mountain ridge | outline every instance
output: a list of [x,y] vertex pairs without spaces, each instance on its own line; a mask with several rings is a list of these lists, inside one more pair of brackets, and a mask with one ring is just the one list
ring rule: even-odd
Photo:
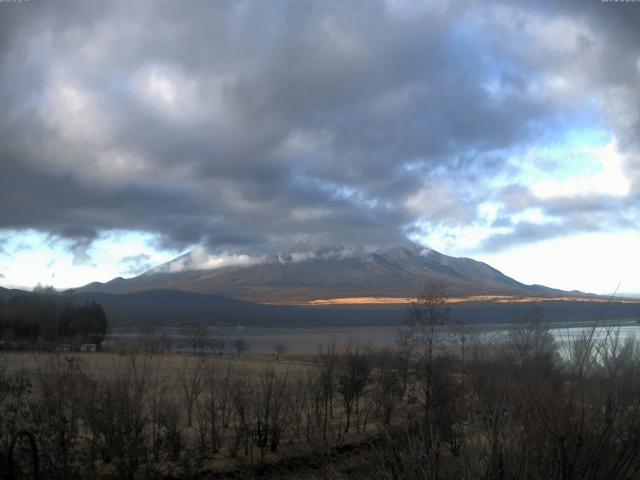
[[544,297],[561,295],[576,297],[586,295],[581,292],[569,292],[540,285],[527,285],[508,276],[486,263],[465,257],[453,257],[411,242],[377,248],[358,245],[318,245],[308,241],[297,243],[287,251],[261,256],[239,255],[215,268],[198,268],[198,262],[204,265],[210,264],[210,260],[199,258],[194,252],[188,252],[171,261],[129,279],[118,277],[106,283],[94,282],[79,288],[78,292],[130,293],[161,289],[220,295],[258,303],[298,303],[320,299],[354,297],[414,297],[426,282],[436,282],[444,285],[446,295],[460,297],[490,295]]

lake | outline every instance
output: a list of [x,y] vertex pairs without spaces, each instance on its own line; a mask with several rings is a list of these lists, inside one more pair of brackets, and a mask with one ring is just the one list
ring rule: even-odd
[[[350,343],[358,343],[378,348],[395,346],[397,327],[383,326],[371,326],[369,327],[286,327],[267,328],[263,327],[223,327],[209,330],[210,336],[216,331],[225,339],[225,352],[232,353],[231,343],[238,338],[245,341],[251,353],[260,354],[268,354],[273,352],[276,345],[284,345],[289,354],[314,354],[319,346],[334,343],[340,350]],[[152,332],[129,328],[116,328],[106,338],[105,345],[133,344],[155,336],[165,335],[171,338],[171,348],[175,351],[189,351],[188,338],[181,328],[157,328]],[[465,335],[469,338],[475,336],[482,342],[488,343],[505,335],[513,325],[476,325],[467,327]],[[558,342],[569,342],[579,337],[586,330],[590,329],[592,324],[571,324],[555,325],[550,331]],[[640,325],[634,320],[627,320],[616,323],[621,338],[635,337],[640,339]],[[595,332],[596,337],[602,337],[607,334],[605,326],[599,326]],[[460,341],[454,336],[450,336],[445,342],[453,346]]]

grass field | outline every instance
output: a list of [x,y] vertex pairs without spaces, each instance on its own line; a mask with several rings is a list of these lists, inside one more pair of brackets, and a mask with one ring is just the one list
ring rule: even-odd
[[[465,343],[454,347],[443,344],[442,331],[427,322],[405,327],[407,342],[392,350],[352,344],[341,350],[329,344],[297,355],[196,355],[176,353],[152,354],[125,345],[119,352],[84,353],[0,352],[0,458],[18,431],[25,430],[35,435],[43,478],[112,479],[265,478],[455,480],[467,478],[522,478],[518,472],[529,471],[528,478],[612,478],[630,480],[640,476],[640,344],[615,325],[585,327],[565,341],[560,341],[546,325],[535,319],[512,327],[488,341],[465,329]],[[29,470],[29,449],[22,443],[16,457],[24,472]],[[570,462],[577,475],[561,477],[562,467]]]
[[[330,396],[323,392],[321,368],[313,355],[277,359],[267,355],[229,355],[149,354],[137,352],[79,353],[12,352],[0,352],[0,378],[8,388],[7,395],[0,400],[0,408],[16,412],[17,422],[4,425],[6,433],[21,427],[37,433],[39,445],[44,449],[56,438],[60,419],[73,418],[73,444],[65,447],[64,455],[77,458],[69,467],[77,475],[101,478],[120,478],[127,473],[144,471],[187,477],[194,471],[228,472],[254,465],[271,465],[285,476],[289,459],[315,456],[318,452],[367,438],[373,430],[372,401],[366,403],[366,419],[361,413],[353,414],[351,432],[345,432],[345,411],[332,381]],[[26,390],[9,388],[17,379],[30,385]],[[132,462],[130,455],[141,448],[147,452]],[[46,464],[52,471],[58,468],[55,458],[48,458]],[[96,459],[87,464],[80,460],[93,451]],[[107,460],[113,454],[120,460],[115,463]],[[337,364],[332,361],[329,368],[336,373]],[[106,458],[94,451],[108,451]],[[35,422],[34,411],[41,412]],[[8,442],[6,435],[0,441]]]

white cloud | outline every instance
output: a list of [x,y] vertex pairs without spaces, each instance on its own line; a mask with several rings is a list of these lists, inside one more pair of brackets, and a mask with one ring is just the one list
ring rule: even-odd
[[516,224],[522,222],[541,225],[545,223],[549,220],[541,208],[528,208],[511,216],[511,221]]
[[619,283],[621,292],[640,292],[640,279],[638,275],[640,268],[640,256],[634,254],[640,244],[640,233],[636,232],[598,233],[574,235],[516,247],[505,251],[489,254],[476,254],[475,258],[484,261],[508,275],[527,284],[542,284],[552,287],[570,290],[576,289],[601,294],[611,294]]
[[509,228],[505,227],[494,228],[483,222],[478,222],[469,225],[447,226],[427,224],[422,224],[422,231],[420,234],[411,236],[414,241],[421,244],[425,244],[437,251],[450,255],[457,256],[466,256],[469,252],[473,252],[482,241],[497,233],[505,233],[509,231]]
[[566,178],[558,180],[551,178],[545,179],[532,184],[530,189],[538,198],[545,199],[563,197],[578,197],[596,195],[607,195],[617,197],[623,197],[629,194],[631,185],[624,169],[625,163],[625,158],[619,150],[617,141],[614,139],[604,146],[591,148],[589,152],[594,160],[599,164],[599,170],[595,173],[588,173],[570,176]]
[[416,193],[408,197],[405,203],[405,207],[416,216],[427,220],[434,219],[447,219],[447,223],[451,225],[458,225],[469,222],[471,214],[462,202],[462,193],[459,185],[457,188],[449,184],[444,179],[435,179],[431,181]]
[[134,74],[132,78],[133,91],[144,104],[170,121],[183,124],[200,125],[204,122],[216,122],[216,126],[223,127],[223,121],[229,122],[230,118],[229,112],[225,111],[224,96],[225,85],[232,81],[232,77],[211,72],[193,76],[188,75],[176,66],[161,64],[151,64],[140,68]]
[[4,246],[11,255],[11,261],[0,263],[0,269],[5,276],[2,283],[22,287],[32,287],[37,283],[50,284],[60,289],[78,287],[94,281],[107,281],[119,276],[128,276],[128,266],[122,263],[122,259],[142,253],[148,255],[150,264],[159,264],[167,261],[176,253],[170,252],[162,252],[153,247],[154,236],[138,232],[123,232],[115,231],[106,233],[94,243],[88,251],[92,261],[81,264],[74,263],[73,255],[65,247],[64,242],[51,242],[47,235],[34,231],[0,231],[10,239]]
[[212,254],[204,247],[200,246],[196,246],[187,253],[158,268],[153,269],[154,272],[168,271],[173,273],[188,270],[204,270],[215,269],[232,266],[246,266],[263,262],[265,256],[253,256],[245,254],[226,253],[218,254]]
[[196,93],[197,87],[195,82],[182,75],[177,69],[162,65],[150,65],[142,68],[136,73],[133,80],[134,90],[143,101],[151,108],[174,120],[183,120],[192,117],[197,107],[196,102]]
[[57,79],[50,82],[44,90],[42,102],[39,113],[44,122],[64,139],[75,144],[98,147],[107,143],[111,134],[111,127],[104,106],[100,104],[96,94],[76,83],[62,79]]

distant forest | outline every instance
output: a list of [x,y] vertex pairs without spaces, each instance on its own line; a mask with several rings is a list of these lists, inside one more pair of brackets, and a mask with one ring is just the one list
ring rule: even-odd
[[48,287],[37,285],[32,294],[15,296],[7,301],[0,300],[0,338],[5,345],[11,342],[34,344],[38,343],[47,344],[63,342],[72,343],[94,343],[99,345],[105,337],[108,326],[107,316],[102,306],[95,302],[88,302],[81,304],[73,304],[68,296],[58,292],[52,287]]

